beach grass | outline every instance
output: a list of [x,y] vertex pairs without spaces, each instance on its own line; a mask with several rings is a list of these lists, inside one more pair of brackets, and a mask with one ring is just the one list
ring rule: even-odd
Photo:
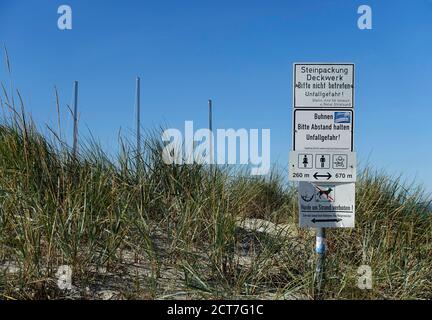
[[[119,139],[119,152],[116,156],[109,155],[94,141],[82,143],[76,156],[62,138],[60,120],[57,129],[49,128],[49,134],[42,134],[26,112],[20,96],[2,85],[1,104],[3,114],[0,126],[0,299],[98,299],[101,291],[112,290],[117,298],[140,299],[314,299],[315,237],[313,230],[298,229],[298,213],[296,187],[288,182],[275,168],[270,176],[253,177],[227,166],[185,165],[167,165],[162,160],[162,144],[158,129],[146,135],[141,155],[127,139]],[[356,227],[352,229],[332,229],[328,231],[328,254],[326,262],[326,281],[323,289],[324,299],[432,299],[432,218],[429,200],[422,188],[366,166],[359,175],[356,190]],[[69,266],[72,271],[72,288],[63,291],[58,285],[58,270],[60,266]],[[372,289],[365,290],[358,288],[359,268],[363,265],[370,266],[372,273]],[[242,221],[266,221],[282,228],[274,230],[250,230],[241,226]]]

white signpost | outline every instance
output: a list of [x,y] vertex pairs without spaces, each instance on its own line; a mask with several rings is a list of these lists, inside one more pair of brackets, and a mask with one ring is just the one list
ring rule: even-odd
[[325,182],[334,182],[343,183],[356,181],[356,155],[354,152],[338,151],[330,151],[326,150],[320,151],[307,151],[294,151],[290,152],[289,167],[289,176],[291,181]]
[[294,108],[354,108],[354,64],[335,64],[317,63],[301,64],[294,64]]
[[324,228],[353,228],[355,224],[354,220],[355,204],[355,183],[336,184],[326,183],[314,183],[300,182],[298,191],[299,195],[300,224],[305,227],[317,228],[318,226]]
[[[290,154],[289,175],[290,180],[300,182],[299,192],[306,189],[309,184],[309,190],[314,189],[315,183],[333,183],[332,191],[338,192],[338,197],[343,203],[343,207],[349,206],[352,210],[344,215],[350,215],[351,222],[329,223],[317,218],[314,223],[303,217],[304,210],[300,210],[300,226],[320,228],[325,227],[354,227],[354,213],[355,189],[352,183],[356,181],[356,156],[354,152],[354,139],[353,135],[354,125],[354,64],[348,63],[295,63],[294,68],[293,114],[293,150]],[[338,208],[336,204],[333,214],[338,214]]]
[[299,206],[299,221],[300,227],[316,228],[316,251],[318,255],[316,270],[317,289],[319,295],[324,277],[324,272],[326,245],[326,237],[325,228],[353,228],[355,224],[355,191],[356,171],[356,156],[354,150],[353,128],[354,124],[354,64],[346,63],[333,64],[325,63],[295,63],[294,68],[293,109],[293,150],[290,154],[289,180],[299,182],[298,192]]

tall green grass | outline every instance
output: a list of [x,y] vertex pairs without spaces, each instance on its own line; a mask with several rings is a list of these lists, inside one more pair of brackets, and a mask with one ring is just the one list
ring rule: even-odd
[[[142,154],[138,155],[132,144],[120,139],[118,156],[110,157],[97,144],[92,142],[81,145],[79,155],[75,158],[57,130],[50,129],[51,136],[43,135],[25,114],[23,105],[17,108],[4,86],[1,102],[4,111],[0,127],[0,299],[55,299],[67,297],[69,293],[58,289],[56,273],[60,265],[72,266],[74,289],[79,298],[94,298],[87,288],[96,289],[110,277],[123,285],[118,289],[123,297],[149,299],[175,297],[180,291],[194,298],[312,298],[314,290],[314,233],[297,229],[297,201],[295,188],[285,183],[281,174],[275,171],[268,177],[251,178],[229,168],[200,165],[167,165],[162,160],[162,145],[157,131],[147,136]],[[399,179],[366,169],[360,174],[356,189],[356,228],[348,230],[331,230],[328,235],[329,246],[324,299],[432,299],[432,216],[424,192],[415,185],[406,185]],[[263,232],[246,232],[238,227],[238,222],[247,218],[257,218],[291,226],[292,234],[273,235]],[[357,268],[362,265],[370,265],[373,272],[373,290],[360,290],[357,286]],[[242,248],[249,245],[247,255],[242,257]],[[130,270],[131,263],[138,267],[135,273]],[[4,266],[15,266],[14,272]]]

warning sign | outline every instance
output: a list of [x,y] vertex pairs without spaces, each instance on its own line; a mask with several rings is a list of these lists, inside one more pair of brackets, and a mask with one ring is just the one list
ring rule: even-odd
[[294,108],[354,108],[354,64],[320,64],[314,63],[312,64],[294,64]]
[[299,182],[300,227],[325,228],[331,227],[338,228],[350,228],[354,227],[355,209],[355,183],[338,184]]
[[354,152],[353,130],[354,126],[354,90],[355,76],[354,63],[295,63],[293,72],[294,76],[293,89],[293,150],[290,154],[289,171],[290,180],[299,182],[298,193],[300,217],[299,221],[301,227],[319,228],[354,228],[355,206],[356,156]]
[[294,114],[293,135],[294,139],[293,144],[293,150],[320,150],[324,149],[329,150],[338,150],[353,151],[353,123],[354,110],[334,109],[295,109]]

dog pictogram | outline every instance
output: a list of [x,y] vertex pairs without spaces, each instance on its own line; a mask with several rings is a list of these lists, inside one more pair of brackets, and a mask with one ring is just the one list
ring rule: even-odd
[[316,192],[317,200],[323,200],[323,198],[328,201],[333,203],[334,199],[332,196],[332,192],[335,190],[331,187],[329,187],[325,189],[321,187],[317,186],[315,186],[318,191]]

